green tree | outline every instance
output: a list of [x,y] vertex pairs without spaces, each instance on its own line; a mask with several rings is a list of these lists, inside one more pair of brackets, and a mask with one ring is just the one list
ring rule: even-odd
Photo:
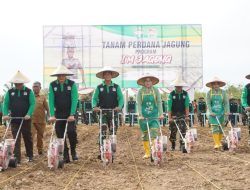
[[242,85],[235,86],[230,84],[225,87],[225,88],[228,94],[228,97],[231,98],[235,98],[240,99],[241,97],[241,95],[243,87]]
[[194,99],[197,100],[201,97],[205,98],[206,97],[206,93],[204,92],[196,91],[195,90]]

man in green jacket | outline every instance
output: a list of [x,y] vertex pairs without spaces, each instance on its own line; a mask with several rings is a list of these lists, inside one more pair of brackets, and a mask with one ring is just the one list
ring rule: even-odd
[[[175,90],[174,90],[169,94],[168,99],[168,113],[170,132],[171,130],[170,136],[170,140],[172,144],[171,149],[173,151],[175,150],[176,140],[177,127],[176,127],[174,122],[172,121],[176,118],[173,117],[182,117],[186,119],[187,120],[189,120],[189,103],[190,101],[188,93],[184,90],[183,91],[183,86],[186,86],[185,82],[182,79],[178,78],[173,82],[173,86],[175,86]],[[186,131],[186,127],[185,125],[181,125],[179,126],[183,137],[185,137]],[[181,138],[180,143],[180,149],[184,144],[184,143]]]
[[[12,83],[16,86],[10,89],[9,89],[5,95],[4,99],[3,112],[3,120],[8,120],[11,119],[11,130],[12,132],[13,138],[16,138],[19,127],[21,127],[20,133],[17,138],[14,151],[14,155],[17,160],[17,164],[21,162],[21,140],[20,136],[22,134],[28,159],[29,162],[33,161],[33,146],[31,128],[31,117],[34,110],[35,104],[35,97],[33,91],[25,86],[24,83],[28,83],[29,79],[19,71],[18,71],[10,81]],[[21,119],[12,119],[10,117],[23,117],[24,120],[21,126]]]
[[[248,83],[243,89],[241,99],[242,105],[246,112],[249,114],[250,114],[250,83]],[[247,123],[249,131],[249,136],[250,134],[250,115],[249,115],[248,116]],[[248,79],[250,79],[250,74],[245,77]],[[249,138],[248,144],[250,144],[250,140]]]
[[[120,74],[111,67],[105,67],[97,73],[96,76],[97,77],[101,79],[104,79],[102,83],[96,88],[92,98],[92,107],[95,112],[101,111],[99,110],[102,109],[113,109],[115,112],[115,134],[116,134],[118,126],[118,112],[122,110],[124,103],[123,95],[120,86],[112,81],[112,78],[116,78]],[[111,123],[112,123],[112,111],[103,111],[102,114],[102,137],[102,141],[106,136],[107,126],[111,135],[113,131]],[[100,157],[102,156],[98,155],[98,159],[102,158]]]
[[[64,66],[61,64],[51,76],[56,76],[57,80],[51,82],[49,88],[49,104],[50,116],[49,121],[54,122],[56,121],[55,128],[57,137],[59,138],[63,138],[65,130],[66,124],[68,121],[68,125],[67,132],[68,136],[70,145],[72,159],[73,161],[78,160],[78,157],[76,151],[77,136],[76,132],[75,117],[78,99],[78,93],[77,88],[75,82],[66,78],[66,76],[71,76],[74,74]],[[65,139],[64,156],[64,162],[69,163],[70,161],[67,143]],[[66,119],[57,121],[55,119]]]

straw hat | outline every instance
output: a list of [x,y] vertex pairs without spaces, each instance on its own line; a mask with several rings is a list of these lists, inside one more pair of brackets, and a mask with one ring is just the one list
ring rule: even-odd
[[27,83],[31,81],[22,73],[18,70],[16,74],[11,78],[9,82],[14,83]]
[[250,79],[250,74],[245,76],[247,77],[245,78]]
[[60,75],[71,76],[75,74],[73,73],[63,65],[62,64],[58,66],[57,69],[49,76],[56,76]]
[[83,89],[77,92],[81,95],[86,95],[91,93],[95,90],[92,88],[86,88],[84,89]]
[[109,71],[112,73],[112,78],[115,78],[119,76],[119,73],[113,69],[113,68],[109,66],[105,66],[104,68],[99,71],[96,75],[96,77],[100,78],[101,79],[105,79],[103,77],[103,73]]
[[157,77],[150,75],[152,74],[147,73],[142,76],[142,77],[137,80],[137,84],[142,86],[146,85],[144,84],[146,79],[149,78],[151,79],[153,85],[154,85],[158,83],[159,83],[159,79]]
[[182,79],[179,75],[171,84],[171,86],[176,86],[174,87],[178,86],[183,87],[187,87],[188,85],[184,82],[186,81],[182,80]]
[[213,79],[206,83],[206,86],[211,88],[212,87],[212,83],[216,83],[215,82],[219,83],[219,86],[222,87],[226,85],[226,83],[222,81],[222,80],[217,77],[213,77]]

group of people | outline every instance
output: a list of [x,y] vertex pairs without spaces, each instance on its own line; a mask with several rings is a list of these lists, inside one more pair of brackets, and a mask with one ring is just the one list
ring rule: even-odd
[[[51,82],[49,88],[49,105],[47,102],[47,98],[43,95],[40,94],[41,86],[40,82],[33,83],[33,91],[24,85],[30,81],[22,72],[18,71],[9,82],[15,85],[14,87],[7,91],[4,97],[3,108],[3,120],[9,120],[13,137],[13,138],[17,139],[14,151],[14,155],[17,160],[17,164],[21,162],[21,134],[23,137],[27,157],[29,162],[33,161],[33,139],[36,130],[37,134],[37,144],[38,154],[40,155],[44,154],[43,137],[46,125],[46,111],[50,122],[55,122],[55,128],[57,137],[62,139],[65,129],[66,123],[68,124],[67,133],[71,151],[72,160],[79,160],[76,151],[77,136],[76,134],[75,115],[78,97],[78,91],[75,82],[66,77],[74,74],[64,66],[60,65],[51,76],[57,77],[57,79]],[[70,162],[69,151],[66,141],[65,140],[64,155],[64,160],[66,163]],[[20,131],[19,135],[17,137],[18,131]]]
[[[24,84],[30,81],[20,71],[9,81],[15,85],[4,95],[3,110],[3,120],[10,120],[12,134],[15,139],[17,132],[20,126],[22,135],[23,135],[28,161],[32,161],[33,157],[33,150],[32,129],[37,131],[37,146],[39,154],[43,154],[43,144],[42,139],[45,127],[45,110],[49,113],[49,122],[55,123],[56,134],[58,138],[62,138],[67,124],[67,131],[70,147],[70,151],[72,160],[78,160],[78,156],[76,151],[77,137],[75,117],[78,99],[78,93],[77,86],[73,80],[66,78],[74,74],[63,65],[60,65],[51,76],[58,77],[50,83],[48,96],[49,104],[47,104],[46,97],[40,95],[41,84],[38,82],[33,83],[33,91],[24,85]],[[99,145],[108,134],[117,133],[118,127],[118,112],[122,111],[124,104],[124,98],[120,86],[112,81],[112,79],[118,77],[120,73],[109,67],[105,67],[96,74],[95,76],[103,80],[101,84],[97,86],[92,97],[92,108],[95,113],[101,113],[102,120],[101,133],[102,139],[99,140]],[[142,138],[145,155],[142,157],[146,159],[150,157],[149,135],[147,128],[148,121],[150,135],[153,140],[158,136],[159,121],[164,119],[161,95],[158,89],[155,85],[159,83],[159,78],[150,74],[146,74],[137,80],[137,84],[141,86],[137,95],[137,101],[138,121],[142,134]],[[211,89],[207,92],[206,101],[200,100],[206,105],[209,122],[211,124],[214,142],[214,148],[218,150],[221,146],[222,132],[220,125],[224,126],[225,116],[229,115],[229,102],[226,92],[221,87],[225,86],[225,82],[217,78],[215,78],[205,84]],[[190,99],[187,91],[182,88],[188,85],[180,78],[178,78],[173,82],[174,90],[168,95],[167,106],[170,134],[171,149],[173,152],[176,148],[176,139],[177,129],[175,119],[181,117],[189,121],[189,109]],[[250,83],[244,87],[242,95],[242,104],[246,111],[250,111]],[[19,163],[21,160],[21,154],[20,145],[21,141],[20,134],[16,143],[14,153]],[[70,162],[69,149],[65,140],[64,159],[66,163]],[[184,124],[179,130],[184,137],[187,129]],[[180,137],[180,147],[185,143]],[[250,80],[250,74],[245,77]],[[113,122],[115,124],[114,131],[112,126]],[[98,155],[99,160],[102,155]]]

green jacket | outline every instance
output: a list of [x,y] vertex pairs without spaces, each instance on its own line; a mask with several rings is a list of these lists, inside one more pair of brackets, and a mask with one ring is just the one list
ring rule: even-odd
[[[77,107],[78,99],[78,92],[76,84],[74,83],[72,87],[71,94],[71,104],[70,115],[75,115]],[[54,95],[54,92],[50,83],[49,90],[49,102],[50,116],[55,116],[55,111],[54,100],[55,102],[54,97],[55,99]],[[64,83],[67,84],[68,84],[68,81],[67,78],[63,84],[60,84],[61,89],[60,89],[62,93],[64,90]],[[58,79],[57,82],[58,83],[59,83]]]
[[247,100],[248,92],[246,87],[246,85],[243,89],[241,97],[242,106],[245,108],[250,106],[249,104],[248,106]]
[[[117,92],[118,102],[118,106],[120,110],[122,110],[124,103],[123,95],[121,89],[119,85],[118,84]],[[92,99],[92,108],[96,107],[99,101],[99,90],[97,87],[96,90],[94,92]],[[109,91],[109,86],[114,86],[114,84],[111,80],[111,84],[108,86],[107,86],[104,80],[102,83],[104,86],[105,87],[107,88],[107,91]]]
[[[26,115],[32,116],[33,112],[34,112],[35,104],[35,96],[32,90],[31,89],[29,96],[29,103],[30,105],[28,111]],[[9,114],[9,105],[10,101],[9,92],[8,90],[4,97],[3,108],[3,114],[4,116]],[[18,90],[18,96],[20,96],[20,90]],[[23,86],[23,90],[24,89],[27,87]]]
[[[168,112],[171,112],[172,110],[173,96],[172,98],[171,92],[168,97]],[[190,99],[187,93],[187,97],[185,99],[185,107],[186,109],[190,107],[189,106]],[[179,95],[179,98],[182,93],[181,91],[181,93],[177,93],[175,89],[175,93]]]

